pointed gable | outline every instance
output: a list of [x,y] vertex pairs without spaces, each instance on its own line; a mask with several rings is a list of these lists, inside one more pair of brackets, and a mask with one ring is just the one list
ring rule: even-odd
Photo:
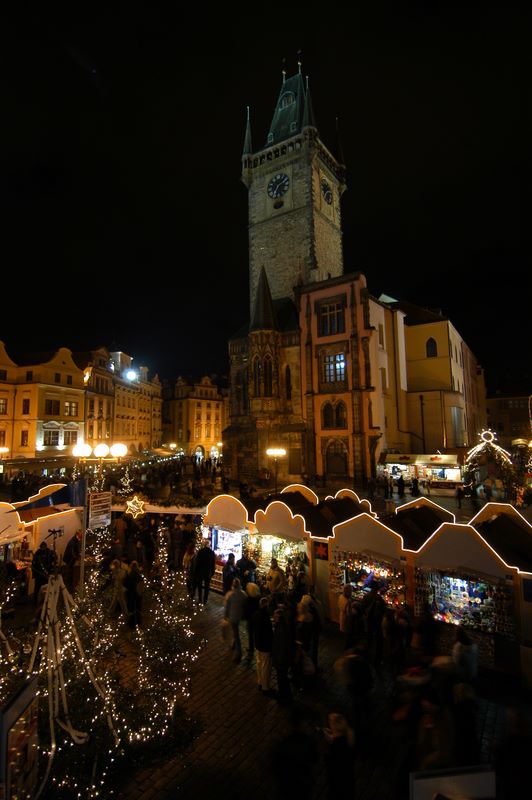
[[250,331],[259,330],[277,330],[277,322],[266,272],[263,265],[260,273],[255,302],[255,306],[252,320],[250,326]]

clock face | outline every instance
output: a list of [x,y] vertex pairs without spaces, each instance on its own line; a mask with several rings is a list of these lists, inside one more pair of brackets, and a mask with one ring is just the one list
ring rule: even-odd
[[271,178],[267,186],[267,192],[270,198],[274,199],[279,198],[285,194],[288,190],[290,182],[287,174],[279,173]]
[[333,199],[332,190],[330,186],[326,180],[322,178],[321,185],[321,190],[326,203],[330,205]]

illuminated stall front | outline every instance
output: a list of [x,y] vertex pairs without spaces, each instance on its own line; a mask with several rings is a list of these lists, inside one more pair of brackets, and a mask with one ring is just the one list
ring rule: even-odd
[[415,556],[414,594],[416,615],[427,604],[434,617],[442,623],[441,644],[444,651],[450,650],[454,640],[455,625],[463,625],[478,646],[480,666],[517,673],[519,669],[519,655],[516,598],[515,591],[518,569],[508,565],[472,526],[444,523],[427,541]]
[[329,616],[334,622],[339,622],[338,599],[342,593],[344,585],[349,584],[353,587],[353,598],[362,600],[374,583],[378,585],[382,595],[388,605],[397,606],[406,603],[407,557],[403,549],[401,537],[370,514],[363,513],[334,527],[333,535],[329,540],[328,598]]
[[216,561],[215,574],[211,582],[211,590],[223,592],[222,571],[230,553],[234,553],[236,562],[241,557],[244,544],[249,541],[250,526],[247,519],[247,512],[241,501],[230,495],[217,495],[208,505],[203,519],[202,530],[203,538],[208,539],[215,554]]

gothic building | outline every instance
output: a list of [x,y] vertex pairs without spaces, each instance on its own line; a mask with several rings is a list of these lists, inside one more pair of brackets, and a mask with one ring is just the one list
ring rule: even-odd
[[340,197],[345,189],[345,167],[321,140],[314,120],[310,92],[300,73],[283,81],[264,147],[253,152],[249,114],[246,127],[241,177],[248,190],[249,233],[250,323],[230,340],[230,423],[223,433],[225,465],[232,479],[255,481],[272,469],[266,451],[270,447],[284,447],[287,455],[278,462],[280,481],[298,481],[318,475],[363,483],[374,471],[375,444],[383,433],[372,429],[371,400],[370,339],[373,333],[369,316],[369,300],[364,275],[343,275]]

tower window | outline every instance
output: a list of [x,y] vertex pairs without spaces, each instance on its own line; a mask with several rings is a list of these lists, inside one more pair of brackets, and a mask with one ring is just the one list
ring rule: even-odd
[[437,344],[434,338],[431,337],[427,340],[426,345],[426,357],[429,358],[433,357],[437,357],[438,354],[437,349]]
[[288,365],[285,370],[285,378],[286,396],[287,400],[291,400],[292,396],[291,370]]
[[270,358],[266,358],[264,364],[264,397],[271,397],[273,393],[273,375],[272,362]]
[[261,381],[261,365],[258,358],[253,361],[253,388],[255,397],[260,397]]
[[345,404],[343,402],[339,402],[336,407],[335,412],[335,426],[338,428],[347,428],[347,412]]

